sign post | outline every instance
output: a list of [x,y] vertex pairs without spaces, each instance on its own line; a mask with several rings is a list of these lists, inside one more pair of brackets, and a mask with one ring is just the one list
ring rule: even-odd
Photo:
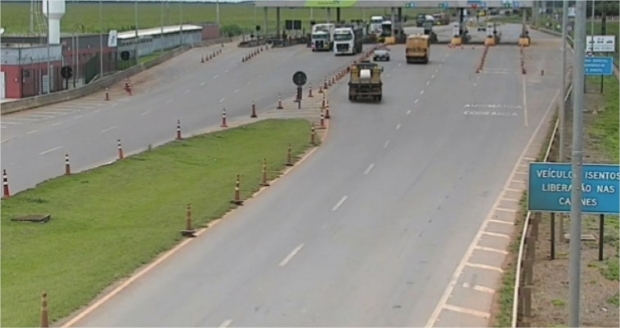
[[304,72],[300,71],[297,71],[293,76],[293,81],[294,83],[297,87],[297,93],[296,100],[298,104],[298,109],[301,109],[301,101],[303,96],[303,92],[302,88],[307,82],[307,76]]

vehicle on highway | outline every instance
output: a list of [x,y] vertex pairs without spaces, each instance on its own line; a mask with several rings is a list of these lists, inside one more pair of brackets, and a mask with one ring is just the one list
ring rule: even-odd
[[428,35],[411,35],[407,37],[406,48],[406,63],[414,63],[418,62],[423,63],[428,63],[430,56],[430,39]]
[[431,43],[437,42],[438,40],[437,34],[433,31],[433,23],[428,21],[423,24],[423,34],[429,36],[429,39]]
[[335,24],[331,23],[322,23],[320,24],[316,24],[312,26],[311,39],[311,43],[312,51],[329,51],[333,50],[334,40]]
[[418,14],[416,17],[416,27],[422,27],[424,22],[426,21],[426,14]]
[[433,16],[435,21],[435,25],[448,25],[450,22],[450,15],[446,13],[435,13],[437,14],[433,14]]
[[375,101],[381,101],[382,97],[382,85],[381,74],[383,71],[383,67],[371,62],[367,60],[364,60],[359,63],[351,66],[349,84],[348,82],[349,90],[349,100],[354,101],[364,97],[369,97]]
[[381,35],[382,31],[382,24],[384,20],[385,20],[383,16],[371,16],[368,30],[369,34],[373,34],[377,36],[377,37]]
[[376,61],[390,61],[390,50],[386,48],[382,48],[380,49],[376,49],[373,53],[373,60]]
[[334,36],[334,53],[336,56],[341,55],[354,55],[362,52],[364,35],[363,28],[358,26],[348,26],[344,27],[340,27],[335,29]]

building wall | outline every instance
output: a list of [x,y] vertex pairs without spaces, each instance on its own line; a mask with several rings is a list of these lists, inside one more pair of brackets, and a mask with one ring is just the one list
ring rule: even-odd
[[[43,76],[47,74],[47,62],[40,62],[38,63],[16,65],[0,65],[0,71],[5,72],[5,98],[23,98],[43,94]],[[62,61],[52,61],[50,64],[51,74],[50,85],[51,93],[65,89],[62,84],[63,80],[59,73],[62,66]]]

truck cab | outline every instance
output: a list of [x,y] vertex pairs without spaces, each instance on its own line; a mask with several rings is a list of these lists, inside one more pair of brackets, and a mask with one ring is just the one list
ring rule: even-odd
[[311,44],[312,50],[313,52],[318,51],[328,51],[332,50],[333,42],[331,39],[330,34],[325,31],[317,31],[311,35]]

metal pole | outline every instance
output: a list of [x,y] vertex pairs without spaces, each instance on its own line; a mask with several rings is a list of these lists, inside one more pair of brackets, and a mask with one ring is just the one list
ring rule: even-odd
[[76,33],[74,32],[72,37],[72,41],[71,46],[72,44],[73,62],[73,67],[74,67],[76,72],[75,73],[73,76],[73,85],[74,89],[76,87],[77,67],[76,61],[77,53],[76,43],[77,39],[76,37]]
[[591,36],[591,50],[593,53],[594,47],[593,49],[594,39],[594,33],[595,35],[594,28],[595,10],[595,0],[592,0],[591,17],[590,16],[591,22],[590,34]]
[[30,33],[31,35],[34,34],[34,15],[35,5],[34,0],[31,0],[30,9],[30,23],[29,21]]
[[[562,53],[561,55],[562,61],[560,82],[561,94],[561,99],[559,108],[560,112],[558,116],[560,121],[559,126],[559,141],[560,145],[559,150],[559,161],[560,163],[564,162],[565,156],[564,152],[565,124],[565,107],[566,87],[565,89],[566,81],[566,67],[567,53],[566,49],[567,43],[567,35],[568,13],[568,0],[563,0],[562,15],[562,44],[561,49]],[[563,221],[563,217],[559,218]],[[564,233],[561,230],[561,235]]]
[[100,78],[102,77],[104,73],[103,66],[103,17],[102,4],[102,0],[99,0],[99,10],[100,30],[99,44],[100,46]]
[[139,40],[138,29],[138,1],[136,0],[134,2],[134,14],[135,34],[135,38],[134,47],[136,64],[138,64],[138,44]]
[[49,15],[50,17],[49,8],[49,1],[51,0],[46,1],[47,24],[48,24],[47,33],[47,72],[48,88],[47,93],[51,93],[51,61],[50,56],[51,58],[50,49],[50,24]]
[[179,17],[180,35],[180,46],[184,45],[183,44],[183,8],[182,1],[179,1]]
[[573,88],[578,91],[573,94],[573,136],[572,159],[572,176],[571,211],[570,248],[569,252],[570,256],[569,263],[569,326],[574,327],[580,327],[580,280],[581,258],[581,222],[582,206],[581,202],[582,194],[582,162],[583,122],[584,94],[579,91],[583,90],[585,83],[584,69],[585,51],[586,17],[586,1],[577,1],[575,22],[574,45],[575,49],[573,69]]
[[161,42],[159,51],[163,50],[164,46],[164,4],[164,0],[161,0],[160,17],[160,42]]
[[220,1],[218,0],[216,2],[216,21],[219,27],[220,23]]

